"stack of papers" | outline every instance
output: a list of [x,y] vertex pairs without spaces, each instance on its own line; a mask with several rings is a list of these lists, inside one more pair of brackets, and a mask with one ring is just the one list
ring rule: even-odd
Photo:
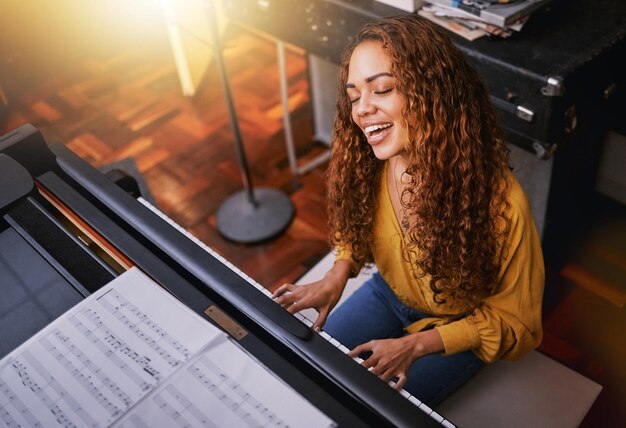
[[515,32],[519,32],[533,12],[547,5],[552,0],[427,0],[426,4],[419,10],[418,14],[459,35],[469,40],[473,40],[487,35],[505,38],[510,36]]

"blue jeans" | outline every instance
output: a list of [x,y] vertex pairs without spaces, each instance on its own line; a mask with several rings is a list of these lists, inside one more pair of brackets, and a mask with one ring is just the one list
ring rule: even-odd
[[[376,339],[397,338],[407,334],[404,328],[416,321],[429,315],[408,307],[401,303],[380,274],[376,273],[358,289],[340,306],[331,313],[325,325],[324,330],[344,345],[351,349],[363,343]],[[471,350],[449,356],[439,354],[432,354],[420,358],[413,363],[409,371],[404,389],[432,408],[436,406],[475,374],[484,364]]]

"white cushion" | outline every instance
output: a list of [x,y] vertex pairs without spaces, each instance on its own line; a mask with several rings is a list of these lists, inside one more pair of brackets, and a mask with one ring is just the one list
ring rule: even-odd
[[524,428],[529,427],[563,428],[578,427],[603,387],[598,384],[544,355],[534,350],[517,361],[499,361],[485,367],[466,384],[435,409],[450,421],[463,428],[488,427]]

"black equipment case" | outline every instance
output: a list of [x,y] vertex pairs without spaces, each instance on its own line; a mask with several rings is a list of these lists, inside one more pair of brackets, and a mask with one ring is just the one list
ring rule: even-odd
[[581,0],[554,0],[547,9],[533,14],[521,32],[506,40],[479,39],[471,43],[454,35],[455,42],[482,77],[487,86],[495,106],[501,111],[501,121],[506,130],[509,141],[534,151],[541,157],[548,157],[560,143],[565,143],[576,129],[594,116],[606,120],[617,107],[620,94],[623,101],[626,76],[626,2],[610,0],[585,1]]

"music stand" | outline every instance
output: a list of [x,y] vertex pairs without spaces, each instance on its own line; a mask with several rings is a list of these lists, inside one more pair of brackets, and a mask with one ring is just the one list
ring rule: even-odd
[[217,213],[217,228],[220,234],[232,241],[240,243],[257,243],[275,237],[287,227],[294,215],[294,208],[288,197],[280,191],[268,188],[253,188],[251,181],[249,169],[243,145],[237,117],[225,67],[215,11],[212,0],[206,0],[207,12],[215,59],[228,111],[233,139],[238,162],[242,177],[243,189],[228,197],[220,206]]

